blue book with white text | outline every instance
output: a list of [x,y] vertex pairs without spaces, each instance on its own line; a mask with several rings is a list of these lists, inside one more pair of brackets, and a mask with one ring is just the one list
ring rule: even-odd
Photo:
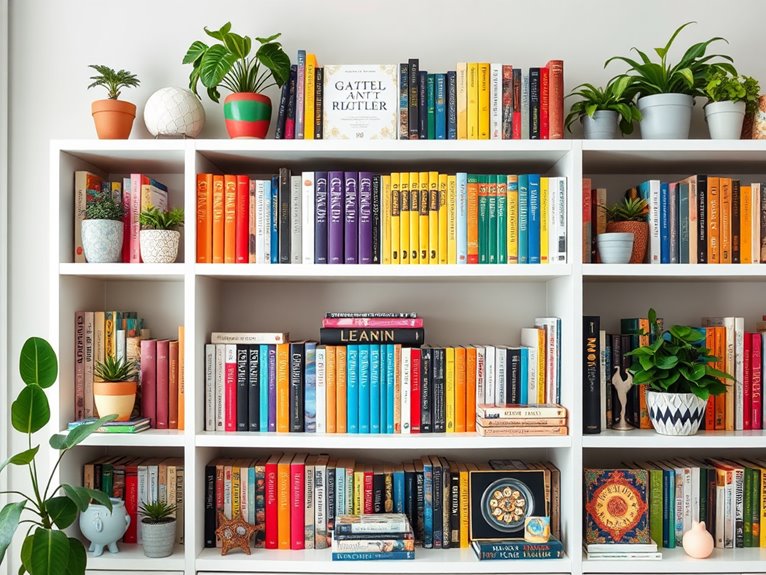
[[380,396],[381,364],[381,346],[377,344],[370,344],[370,386],[369,390],[370,404],[370,433],[381,433],[380,403],[381,395]]
[[392,344],[386,344],[386,351],[387,356],[386,363],[387,372],[386,383],[386,424],[385,433],[394,433],[394,426],[395,372],[395,346]]
[[306,342],[305,347],[305,363],[304,388],[304,426],[305,432],[316,433],[316,342]]
[[529,365],[528,367],[529,357],[528,348],[521,346],[520,351],[519,378],[520,386],[520,393],[519,395],[520,399],[519,403],[526,406],[529,402],[528,397],[528,373]]
[[540,178],[539,174],[529,174],[528,179],[528,243],[527,247],[528,259],[528,263],[533,264],[537,264],[541,263],[540,256],[540,224],[542,215],[540,201]]
[[518,174],[518,264],[524,264],[529,263],[528,250],[528,230],[529,222],[528,213],[529,209],[528,192],[528,176],[525,174]]
[[370,434],[370,346],[367,344],[358,345],[358,396],[359,406],[358,411],[359,433]]
[[359,345],[347,345],[347,433],[359,433]]

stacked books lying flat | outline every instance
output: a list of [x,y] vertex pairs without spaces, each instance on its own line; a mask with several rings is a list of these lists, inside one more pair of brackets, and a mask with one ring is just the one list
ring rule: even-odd
[[336,518],[332,539],[332,561],[379,560],[406,560],[415,558],[415,536],[406,515],[402,513],[384,513],[380,514],[342,515]]
[[658,546],[656,542],[652,541],[651,543],[631,543],[622,544],[618,543],[596,544],[590,544],[584,545],[585,558],[589,560],[662,560],[662,552],[658,550]]
[[494,405],[480,404],[477,408],[477,432],[483,436],[519,436],[568,435],[566,410],[563,406],[554,404],[548,405]]
[[[128,421],[114,421],[106,422],[95,431],[99,433],[138,433],[150,429],[150,422],[149,418],[143,417],[141,418],[135,418]],[[98,420],[95,418],[89,418],[68,423],[68,430],[71,430],[82,425],[91,423]]]
[[522,539],[506,540],[473,540],[471,546],[479,560],[556,559],[564,557],[564,549],[562,543],[558,539],[551,537],[547,542],[539,543],[528,542]]

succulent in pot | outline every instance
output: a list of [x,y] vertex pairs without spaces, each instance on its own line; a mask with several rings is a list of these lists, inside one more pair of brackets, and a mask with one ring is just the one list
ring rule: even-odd
[[159,500],[155,500],[141,504],[139,511],[142,516],[142,533],[144,554],[148,557],[155,558],[167,557],[172,554],[176,536],[176,505]]
[[88,191],[88,199],[81,231],[83,250],[86,260],[90,263],[112,263],[121,261],[124,225],[123,221],[124,207],[115,201],[112,195],[107,191]]
[[184,209],[176,208],[165,212],[155,207],[151,207],[140,214],[139,219],[141,228],[140,235],[140,249],[143,262],[148,263],[174,263],[177,257],[181,233],[178,229],[184,225]]
[[605,208],[607,220],[607,232],[614,233],[632,233],[634,237],[629,263],[643,263],[645,259],[648,245],[648,234],[649,230],[647,221],[649,206],[645,199],[638,197],[628,197]]
[[760,91],[760,86],[757,80],[751,77],[735,74],[722,70],[715,70],[708,76],[708,80],[704,90],[704,95],[709,99],[704,108],[711,139],[739,139],[746,114],[753,115],[757,109]]
[[633,123],[641,119],[641,115],[633,101],[634,95],[631,85],[633,81],[631,77],[622,75],[611,79],[602,89],[586,82],[574,88],[567,98],[577,96],[581,99],[572,105],[566,119],[566,127],[571,133],[571,126],[578,118],[583,125],[585,139],[615,139],[618,127],[622,134],[631,134],[633,130]]
[[103,362],[96,362],[94,368],[94,400],[96,408],[99,414],[108,413],[117,414],[116,421],[129,421],[133,409],[137,391],[138,368],[135,362],[122,358],[118,359],[108,355]]
[[116,70],[104,65],[89,65],[97,74],[89,78],[94,81],[87,88],[104,87],[107,91],[107,99],[92,101],[92,113],[99,139],[129,139],[136,113],[136,105],[130,102],[119,100],[122,88],[137,87],[141,81],[133,74],[126,70]]

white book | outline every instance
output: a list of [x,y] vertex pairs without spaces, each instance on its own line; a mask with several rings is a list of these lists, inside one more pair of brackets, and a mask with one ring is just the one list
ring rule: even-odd
[[760,231],[761,209],[761,184],[754,181],[751,185],[752,202],[751,217],[751,251],[752,263],[760,263],[761,249],[761,236]]
[[124,361],[126,358],[126,331],[123,329],[117,329],[115,343],[116,341],[116,359]]
[[600,330],[599,334],[600,346],[600,376],[599,380],[600,398],[600,409],[601,431],[608,429],[607,418],[607,391],[610,387],[607,378],[606,368],[607,364],[606,343],[606,330]]
[[560,263],[565,263],[567,259],[567,177],[556,177],[557,184],[556,193],[554,199],[557,205],[557,219],[555,245],[557,257],[556,261]]
[[494,353],[495,359],[495,404],[503,405],[507,403],[506,394],[507,364],[507,352],[505,347],[501,346],[497,346]]
[[457,264],[467,264],[467,173],[463,172],[456,173],[457,193],[456,227],[457,241]]
[[205,431],[215,431],[216,428],[215,423],[216,419],[215,408],[216,365],[216,359],[215,354],[216,350],[216,346],[212,344],[205,344]]
[[[734,386],[735,416],[735,430],[744,430],[744,341],[745,333],[743,317],[734,317],[735,365],[735,381],[729,383]],[[766,338],[763,338],[765,344]],[[764,405],[766,408],[766,401]]]
[[411,410],[411,369],[412,365],[411,358],[411,348],[401,348],[401,394],[400,399],[401,403],[400,407],[401,415],[401,434],[411,434],[411,428],[410,414]]
[[304,543],[305,549],[314,549],[315,543],[315,528],[314,524],[315,518],[314,514],[316,487],[315,486],[315,474],[317,455],[309,455],[306,459],[305,463],[304,496]]
[[290,227],[291,231],[290,250],[290,263],[294,264],[298,264],[302,263],[302,227],[303,223],[302,214],[302,196],[303,192],[302,187],[301,176],[293,174],[290,178],[291,189],[290,198]]
[[561,319],[553,317],[534,318],[534,326],[545,330],[546,352],[546,368],[545,379],[546,385],[545,402],[550,404],[557,403],[558,389],[559,371],[557,363],[560,355],[559,332],[558,325]]
[[490,140],[498,140],[502,139],[502,64],[498,63],[490,63]]
[[151,501],[155,501],[159,500],[160,496],[159,467],[156,463],[147,465],[148,477],[148,495]]
[[670,263],[679,263],[678,254],[678,226],[677,222],[678,216],[678,206],[677,202],[678,196],[678,185],[674,182],[668,183],[669,219],[669,229]]
[[327,429],[326,412],[326,348],[323,346],[318,346],[316,352],[316,433],[326,433]]
[[[141,505],[150,502],[148,470],[146,463],[138,464],[137,471],[137,506],[139,509]],[[142,522],[137,520],[137,543],[142,545]]]
[[216,344],[276,344],[287,343],[289,334],[284,332],[212,332],[211,337],[211,343]]
[[265,180],[256,180],[255,185],[255,197],[256,229],[256,244],[255,248],[256,256],[256,263],[261,264],[266,263],[265,256],[266,226],[265,185]]
[[216,353],[215,376],[215,431],[225,431],[225,374],[226,344],[215,344]]
[[[264,191],[262,215],[263,217],[264,244],[263,255],[263,263],[267,264],[271,264],[271,255],[272,251],[271,240],[271,234],[272,220],[274,217],[273,210],[276,202],[272,201],[272,196],[278,192],[272,189],[270,180],[263,180]],[[275,251],[279,246],[274,246]]]
[[495,381],[496,377],[495,354],[495,348],[492,346],[485,346],[485,403],[493,405],[496,403],[496,390]]
[[303,172],[302,177],[302,263],[307,264],[314,264],[314,231],[315,209],[315,199],[314,172]]
[[457,104],[456,108],[457,114],[457,139],[467,139],[467,66],[466,62],[459,62],[456,66],[456,94]]
[[725,534],[727,521],[726,520],[726,513],[727,503],[726,490],[725,486],[716,484],[716,514],[715,537],[715,547],[722,549],[726,547],[726,541]]
[[486,398],[485,383],[486,363],[485,358],[486,360],[485,348],[482,346],[474,346],[476,350],[476,405],[487,403]]
[[529,78],[529,73],[522,70],[521,97],[521,139],[529,139],[530,137],[529,121],[530,117],[530,96],[529,89],[530,85]]
[[314,509],[314,528],[315,538],[314,547],[317,549],[323,549],[327,548],[327,516],[326,512],[327,498],[327,465],[329,459],[327,455],[321,455],[316,458],[314,477],[314,481],[315,493],[314,498],[315,502]]
[[[725,510],[724,541],[724,548],[734,548],[734,540],[736,528],[736,489],[733,472],[726,470],[727,482],[725,489],[725,499],[726,497]],[[728,480],[731,476],[731,481]]]
[[649,227],[649,262],[652,264],[661,264],[661,258],[660,219],[660,187],[661,185],[660,180],[648,180],[648,191],[646,200],[649,205],[648,223]]
[[533,347],[523,346],[528,348],[528,371],[527,375],[528,379],[528,404],[537,403],[538,391],[538,351],[537,347]]
[[700,522],[700,467],[697,465],[690,465],[691,473],[692,506],[692,522]]

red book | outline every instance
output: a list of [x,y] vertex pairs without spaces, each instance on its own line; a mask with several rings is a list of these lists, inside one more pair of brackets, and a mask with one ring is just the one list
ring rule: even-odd
[[168,415],[168,429],[179,429],[179,341],[176,340],[169,341],[168,364],[168,402],[169,406]]
[[122,202],[123,208],[123,231],[122,254],[121,262],[125,263],[130,263],[130,258],[131,254],[130,249],[131,219],[131,192],[132,178],[124,178],[123,181]]
[[549,82],[549,70],[546,66],[540,69],[540,139],[549,139],[549,103],[550,99]]
[[752,397],[752,341],[751,336],[754,334],[746,332],[744,339],[744,349],[743,364],[744,368],[743,395],[743,430],[749,430],[753,429],[753,421],[752,416],[753,412]]
[[123,543],[137,543],[137,514],[138,504],[137,481],[137,469],[136,460],[131,460],[125,464],[125,505],[126,511],[130,517],[130,522],[123,538]]
[[290,549],[295,550],[300,550],[305,549],[305,462],[307,454],[296,454],[290,464],[291,505],[290,508]]
[[761,353],[762,337],[761,333],[751,333],[751,379],[752,423],[752,429],[759,430],[763,428],[762,421],[762,392]]
[[237,368],[236,345],[231,344],[227,344],[225,348],[224,379],[224,403],[225,407],[224,420],[224,427],[225,431],[236,431],[237,419]]
[[235,258],[236,263],[248,263],[249,257],[249,179],[247,175],[238,175],[236,178],[236,213],[235,232],[236,236],[235,249]]
[[363,513],[368,514],[373,513],[373,486],[374,474],[371,466],[367,465],[364,470],[363,497]]
[[158,340],[156,344],[156,423],[155,427],[158,429],[168,429],[169,423],[169,340]]
[[155,428],[157,424],[156,370],[157,340],[151,339],[146,340],[141,340],[141,414],[150,419],[150,426]]
[[420,433],[421,405],[421,350],[418,348],[411,348],[411,363],[410,386],[411,399],[410,414],[410,429],[411,433]]
[[420,328],[424,327],[423,318],[322,318],[322,328],[391,328],[393,329]]
[[277,453],[269,458],[265,465],[265,548],[270,549],[278,549],[278,497],[277,484],[278,464],[281,454]]
[[551,60],[545,65],[549,75],[548,86],[548,113],[549,135],[550,139],[564,139],[564,64],[563,60]]

